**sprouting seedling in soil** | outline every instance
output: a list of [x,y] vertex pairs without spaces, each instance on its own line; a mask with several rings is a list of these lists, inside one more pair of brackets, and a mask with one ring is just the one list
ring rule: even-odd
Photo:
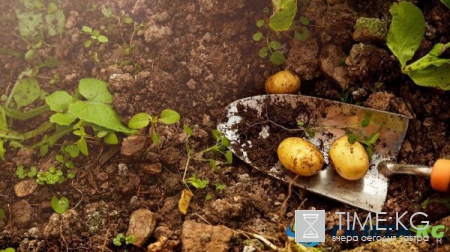
[[[93,28],[87,26],[83,26],[82,29],[83,32],[89,35],[90,35],[90,39],[86,40],[84,44],[85,47],[88,48],[95,42],[97,43],[95,44],[104,43],[105,43],[109,41],[107,37],[105,35],[101,35],[99,30],[95,29],[91,29]],[[98,54],[96,50],[93,54],[93,58],[95,62],[99,62],[98,58]]]
[[[371,136],[367,138],[364,137],[347,129],[346,130],[346,134],[348,137],[348,141],[351,145],[352,144],[356,142],[360,142],[364,147],[369,157],[369,159],[372,157],[373,153],[373,149],[378,140],[380,135],[379,130]],[[369,125],[372,118],[372,114],[368,113],[362,121],[360,125],[363,129]]]
[[68,198],[61,196],[61,198],[55,197],[57,196],[52,196],[51,201],[51,205],[53,210],[57,213],[62,214],[66,212],[69,209],[70,205]]
[[[187,135],[185,142],[185,146],[187,157],[185,168],[182,180],[183,183],[186,184],[186,180],[185,180],[188,168],[191,160],[203,162],[208,162],[214,171],[217,171],[217,166],[224,164],[231,164],[233,160],[233,156],[231,151],[226,148],[231,144],[230,140],[225,137],[222,133],[217,130],[212,130],[211,135],[215,142],[213,146],[209,147],[197,152],[189,146],[189,140],[193,133],[192,129],[187,125],[183,125],[183,129]],[[225,160],[225,162],[210,158],[204,158],[204,155],[212,152],[216,156],[222,156]]]
[[197,189],[203,189],[207,187],[209,183],[209,180],[204,180],[197,177],[197,174],[193,174],[190,178],[186,179],[185,182],[186,183],[191,185]]
[[168,125],[173,124],[179,121],[180,117],[179,113],[174,110],[170,109],[165,109],[161,111],[160,116],[153,116],[149,114],[145,113],[139,113],[133,116],[128,123],[128,127],[132,129],[140,129],[145,128],[150,124],[150,136],[152,140],[155,144],[159,142],[159,135],[156,131],[156,126],[158,122]]
[[127,236],[122,233],[118,233],[114,239],[113,240],[113,244],[118,247],[122,246],[123,245],[128,245],[132,244],[135,240],[135,236],[133,235],[129,235]]
[[[303,16],[300,17],[298,21],[294,21],[297,11],[297,0],[285,0],[281,1],[272,1],[273,9],[273,14],[268,18],[257,20],[255,25],[260,29],[252,37],[256,43],[265,39],[265,44],[259,51],[258,55],[262,58],[264,58],[270,55],[269,60],[276,65],[282,65],[285,61],[285,57],[282,51],[282,43],[279,41],[284,37],[300,41],[304,41],[309,36],[309,32],[306,27],[309,23],[309,19]],[[269,9],[265,7],[264,12],[265,15],[269,13]]]

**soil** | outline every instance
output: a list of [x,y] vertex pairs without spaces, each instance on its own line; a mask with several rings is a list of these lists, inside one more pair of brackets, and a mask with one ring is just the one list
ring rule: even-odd
[[[251,251],[249,247],[271,251],[270,246],[252,238],[250,234],[260,234],[282,249],[287,239],[283,231],[293,219],[295,209],[324,209],[327,213],[326,226],[331,227],[338,222],[335,212],[358,212],[361,220],[367,212],[284,184],[254,169],[236,157],[231,165],[210,153],[203,158],[221,160],[215,172],[207,162],[191,160],[187,166],[187,175],[209,180],[209,185],[204,189],[190,188],[194,194],[187,215],[180,215],[178,201],[185,186],[182,181],[187,161],[185,124],[194,130],[187,144],[198,152],[214,144],[211,132],[224,117],[226,106],[237,99],[264,94],[264,82],[267,77],[285,67],[299,74],[302,79],[301,94],[360,104],[406,115],[411,119],[397,162],[431,166],[437,158],[450,158],[450,93],[437,89],[420,87],[398,72],[398,66],[384,43],[374,44],[369,51],[354,52],[352,46],[360,43],[352,39],[353,26],[358,17],[389,18],[390,1],[332,1],[312,0],[306,5],[298,1],[300,13],[310,19],[310,36],[305,46],[282,37],[287,65],[275,66],[267,59],[259,58],[258,51],[264,44],[252,41],[252,36],[257,30],[256,21],[264,17],[263,8],[270,6],[270,1],[215,1],[205,0],[171,1],[116,0],[110,1],[63,1],[58,5],[66,17],[64,32],[59,36],[45,37],[45,44],[36,51],[41,60],[53,55],[58,61],[57,68],[42,67],[36,77],[45,93],[63,90],[74,94],[80,78],[96,78],[109,82],[109,91],[114,95],[112,104],[125,123],[135,114],[141,112],[157,115],[166,107],[180,112],[181,122],[168,126],[160,124],[155,128],[160,136],[159,144],[152,144],[147,129],[134,136],[121,136],[122,143],[117,146],[109,146],[93,139],[88,141],[89,155],[74,159],[76,177],[58,185],[36,186],[33,179],[20,180],[15,173],[18,165],[44,170],[54,165],[61,146],[76,142],[77,136],[69,135],[61,138],[43,158],[36,152],[7,145],[5,159],[0,164],[0,208],[5,211],[5,217],[0,220],[0,248],[13,247],[18,251],[163,251],[200,250],[208,247],[217,251]],[[450,209],[443,204],[449,196],[431,191],[428,179],[412,176],[395,176],[391,179],[384,211],[390,216],[407,211],[404,220],[421,210],[428,214],[427,220],[434,222],[450,214]],[[28,44],[19,35],[15,10],[21,6],[19,1],[0,1],[0,56],[1,94],[9,95],[19,74],[34,63],[23,60]],[[437,42],[446,43],[450,41],[450,11],[437,0],[415,2],[423,10],[427,23],[426,37],[415,57],[421,57]],[[332,42],[352,58],[348,60],[349,88],[343,91],[329,73],[323,73],[319,65],[320,49]],[[284,132],[269,141],[259,142],[250,159],[259,164],[276,163],[276,145],[287,136],[303,136],[302,132]],[[240,138],[256,138],[265,122],[251,110],[241,107],[239,111],[246,121]],[[297,108],[265,106],[269,120],[288,128],[299,127],[284,120],[292,114],[301,114],[301,106]],[[146,236],[138,245],[114,246],[113,239],[120,233],[126,234],[131,227]],[[109,42],[86,48],[83,43],[90,37],[81,31],[84,25],[97,29],[108,37]],[[125,13],[144,26],[133,35],[133,25],[102,16],[101,8],[110,8],[115,15]],[[48,121],[49,112],[38,117],[13,124],[15,131],[26,132]],[[64,214],[56,214],[49,203],[53,195],[68,197],[71,208]],[[355,248],[359,243],[332,242],[329,237],[318,248],[336,251]],[[412,244],[420,251],[444,251],[448,248],[431,238],[430,242]],[[45,103],[41,99],[21,110],[26,111]],[[282,132],[279,127],[269,122],[270,134]],[[61,80],[54,85],[49,82],[57,72]],[[131,43],[133,47],[128,55],[122,47]],[[434,200],[424,208],[420,204],[430,197]],[[3,53],[4,49],[19,52],[19,56]],[[227,185],[224,190],[216,190],[215,183]],[[25,142],[26,146],[32,146],[36,139]],[[150,211],[138,217],[143,208]]]

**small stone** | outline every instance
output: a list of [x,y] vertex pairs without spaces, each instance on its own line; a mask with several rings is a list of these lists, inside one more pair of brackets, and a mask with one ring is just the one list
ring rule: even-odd
[[192,79],[190,79],[186,84],[187,87],[192,90],[195,90],[196,86],[196,82]]
[[363,104],[364,106],[375,109],[380,110],[387,111],[389,108],[390,102],[394,97],[395,96],[391,93],[381,92],[376,92],[371,94],[368,98]]
[[125,156],[127,156],[140,155],[138,154],[145,149],[147,137],[146,136],[138,135],[131,135],[123,140],[121,148],[121,154]]
[[132,77],[129,73],[121,74],[116,73],[111,75],[109,81],[109,85],[108,85],[112,90],[117,91],[124,90],[124,89],[128,90],[134,87],[135,86],[135,82],[133,76]]
[[14,186],[14,190],[17,197],[23,197],[27,196],[31,194],[35,191],[38,186],[37,182],[33,179],[29,179],[27,180],[23,180],[18,183]]
[[343,90],[347,88],[350,81],[347,69],[345,66],[345,60],[347,56],[345,54],[342,50],[341,47],[333,44],[328,44],[321,50],[319,58],[319,63],[320,67],[324,74],[334,82],[339,87]]
[[47,224],[44,228],[43,231],[43,236],[47,238],[54,237],[59,237],[61,236],[61,232],[64,232],[64,230],[72,230],[72,224],[73,224],[79,221],[78,215],[77,211],[73,209],[69,209],[68,211],[62,214],[56,213],[55,213],[51,215]]
[[23,228],[29,228],[30,224],[32,223],[33,217],[33,209],[27,201],[23,200],[17,202],[12,205],[11,210],[13,217],[13,223],[18,226],[16,227]]
[[225,252],[229,250],[230,242],[233,236],[233,231],[228,228],[224,226],[215,226],[204,224],[199,223],[192,221],[187,220],[183,224],[181,232],[182,251],[194,251],[201,252],[205,251]]
[[12,160],[18,165],[28,166],[31,165],[33,162],[33,158],[36,154],[36,151],[31,149],[23,148],[22,148],[18,151],[17,156],[17,157]]
[[138,209],[131,214],[130,219],[130,223],[128,228],[127,235],[134,235],[135,239],[133,244],[137,246],[142,246],[152,233],[155,227],[156,223],[156,217],[154,213],[149,210],[145,209]]
[[161,163],[156,163],[150,164],[146,163],[142,163],[141,165],[140,163],[140,168],[144,173],[152,175],[159,174],[160,174],[162,170],[162,166]]
[[108,174],[105,172],[99,172],[97,176],[97,178],[98,180],[103,182],[104,181],[108,180]]

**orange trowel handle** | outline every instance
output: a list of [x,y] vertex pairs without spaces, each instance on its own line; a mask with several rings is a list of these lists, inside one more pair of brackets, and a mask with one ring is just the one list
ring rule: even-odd
[[449,192],[450,178],[450,160],[444,159],[438,159],[434,164],[432,168],[432,171],[430,176],[430,180],[432,188],[435,190],[443,192]]

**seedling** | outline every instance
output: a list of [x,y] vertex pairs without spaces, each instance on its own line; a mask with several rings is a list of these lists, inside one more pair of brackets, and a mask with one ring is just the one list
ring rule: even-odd
[[174,124],[180,120],[180,116],[178,112],[170,109],[165,109],[161,111],[160,116],[153,116],[149,114],[145,113],[139,113],[133,116],[128,123],[128,127],[131,129],[141,129],[146,127],[150,124],[150,136],[152,140],[155,144],[159,142],[159,135],[156,131],[156,126],[158,122],[168,125]]
[[[294,21],[297,13],[297,0],[282,0],[280,1],[272,1],[273,8],[273,12],[271,16],[256,21],[256,25],[260,30],[254,34],[252,38],[255,42],[259,42],[265,39],[265,44],[259,51],[258,55],[262,58],[264,58],[270,55],[269,60],[276,65],[280,65],[285,62],[285,58],[280,40],[284,37],[301,41],[303,41],[309,36],[309,32],[306,27],[309,23],[309,19],[303,16],[298,19],[298,21]],[[265,15],[269,14],[269,9],[267,8],[263,10]]]
[[[210,166],[212,167],[213,171],[217,171],[217,166],[223,164],[231,164],[233,160],[233,156],[231,151],[226,148],[231,144],[229,140],[218,131],[213,129],[211,135],[214,140],[215,140],[215,144],[212,146],[198,152],[197,152],[189,146],[189,139],[193,133],[192,129],[188,125],[183,125],[183,129],[187,135],[185,142],[185,146],[187,154],[187,159],[186,163],[183,177],[182,182],[187,185],[187,181],[185,179],[188,167],[191,160],[203,162],[209,162]],[[214,159],[205,159],[204,155],[211,152],[217,156],[221,156],[227,161],[221,162]]]
[[197,189],[202,189],[206,188],[209,183],[209,181],[207,180],[203,180],[197,177],[197,174],[193,174],[190,178],[186,179],[185,182],[193,186]]
[[88,48],[93,44],[93,42],[101,43],[105,43],[109,41],[107,37],[103,35],[101,35],[99,30],[95,29],[91,29],[93,28],[87,26],[83,26],[82,29],[83,32],[89,35],[90,35],[90,39],[85,42],[84,45],[87,49]]
[[53,210],[57,213],[62,214],[66,212],[69,209],[70,205],[68,198],[67,198],[63,196],[62,197],[58,199],[56,196],[52,196],[51,201],[51,205]]
[[444,59],[439,57],[450,47],[450,42],[446,44],[438,43],[432,48],[430,52],[421,58],[409,64],[407,62],[411,60],[421,43],[425,33],[425,19],[420,9],[410,2],[402,1],[402,2],[393,4],[390,9],[392,16],[392,21],[388,33],[387,40],[387,44],[392,53],[397,57],[400,63],[402,73],[407,74],[416,84],[421,86],[436,87],[445,90],[450,90],[450,59]]
[[215,188],[215,189],[218,193],[219,192],[223,191],[226,187],[226,186],[227,185],[216,182],[215,184],[214,182]]
[[0,252],[15,252],[16,250],[15,249],[11,247],[6,247],[8,248],[2,249],[1,248]]
[[122,246],[123,245],[128,245],[132,244],[135,240],[135,236],[133,235],[129,235],[127,236],[122,233],[119,233],[113,240],[113,244],[118,247]]

